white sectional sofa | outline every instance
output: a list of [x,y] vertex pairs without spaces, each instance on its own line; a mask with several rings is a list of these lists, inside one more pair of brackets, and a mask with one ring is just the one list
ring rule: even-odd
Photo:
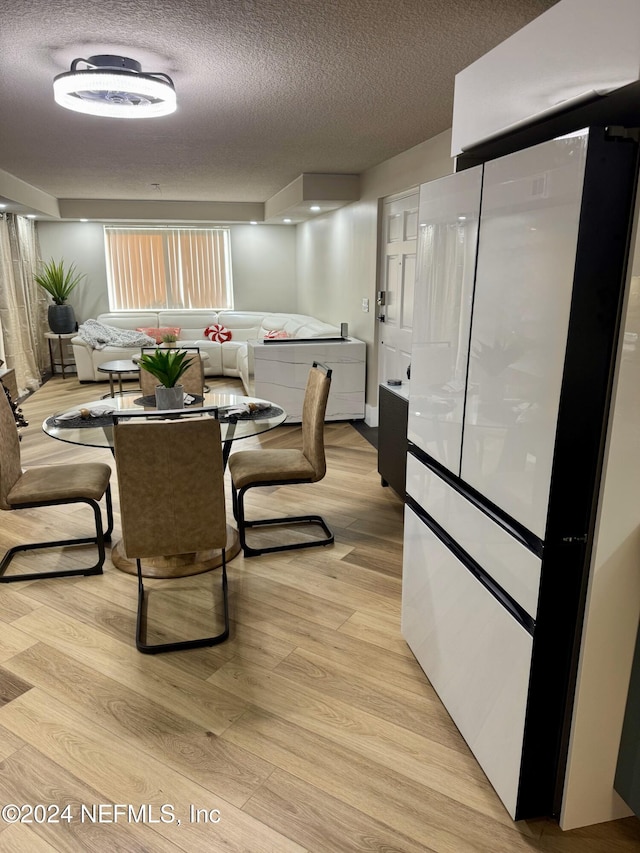
[[[117,329],[160,328],[174,327],[180,329],[178,344],[196,346],[209,356],[204,365],[206,375],[240,377],[247,393],[249,387],[247,345],[248,340],[262,340],[270,332],[282,332],[291,338],[326,338],[340,335],[340,330],[336,327],[306,315],[282,313],[201,310],[118,312],[101,314],[95,319],[100,323]],[[102,348],[95,348],[77,335],[71,341],[74,353],[78,378],[81,382],[104,381],[105,373],[97,373],[97,368],[105,362],[130,358],[140,352],[140,347],[124,347],[108,345]],[[205,329],[217,323],[231,332],[231,339],[222,343],[207,339],[204,335]]]

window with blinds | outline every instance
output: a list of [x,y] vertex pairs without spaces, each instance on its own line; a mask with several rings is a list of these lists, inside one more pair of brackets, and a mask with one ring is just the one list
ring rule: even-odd
[[110,310],[181,309],[197,308],[226,309],[233,308],[233,296],[229,229],[223,227],[207,228],[151,227],[139,228],[104,226],[105,247]]

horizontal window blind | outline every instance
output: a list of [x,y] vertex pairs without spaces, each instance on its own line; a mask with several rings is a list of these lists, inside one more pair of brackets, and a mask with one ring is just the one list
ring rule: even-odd
[[105,225],[105,246],[110,310],[146,310],[196,308],[229,309],[233,307],[233,298],[229,228],[200,228],[162,227],[130,228]]

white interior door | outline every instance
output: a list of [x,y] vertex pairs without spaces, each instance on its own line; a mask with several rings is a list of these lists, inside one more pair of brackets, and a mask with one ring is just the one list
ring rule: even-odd
[[385,383],[389,379],[407,379],[406,372],[411,356],[413,307],[416,270],[416,251],[418,227],[418,190],[413,190],[406,194],[390,198],[384,202],[381,247],[381,269],[379,298],[376,307],[378,322],[378,348],[379,384]]

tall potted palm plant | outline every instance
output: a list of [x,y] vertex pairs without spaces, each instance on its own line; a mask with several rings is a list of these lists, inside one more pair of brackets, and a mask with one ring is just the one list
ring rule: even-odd
[[48,262],[43,264],[40,272],[34,276],[34,281],[50,294],[52,302],[48,309],[48,320],[51,331],[57,334],[67,334],[76,330],[76,320],[73,307],[66,302],[71,293],[87,275],[77,273],[75,263],[66,268],[63,258],[58,262],[52,259]]
[[156,388],[156,404],[158,409],[175,409],[183,407],[184,395],[183,386],[177,382],[186,371],[193,361],[193,357],[187,358],[188,352],[158,348],[154,352],[141,355],[138,361],[140,368],[146,370],[154,376],[160,383]]

